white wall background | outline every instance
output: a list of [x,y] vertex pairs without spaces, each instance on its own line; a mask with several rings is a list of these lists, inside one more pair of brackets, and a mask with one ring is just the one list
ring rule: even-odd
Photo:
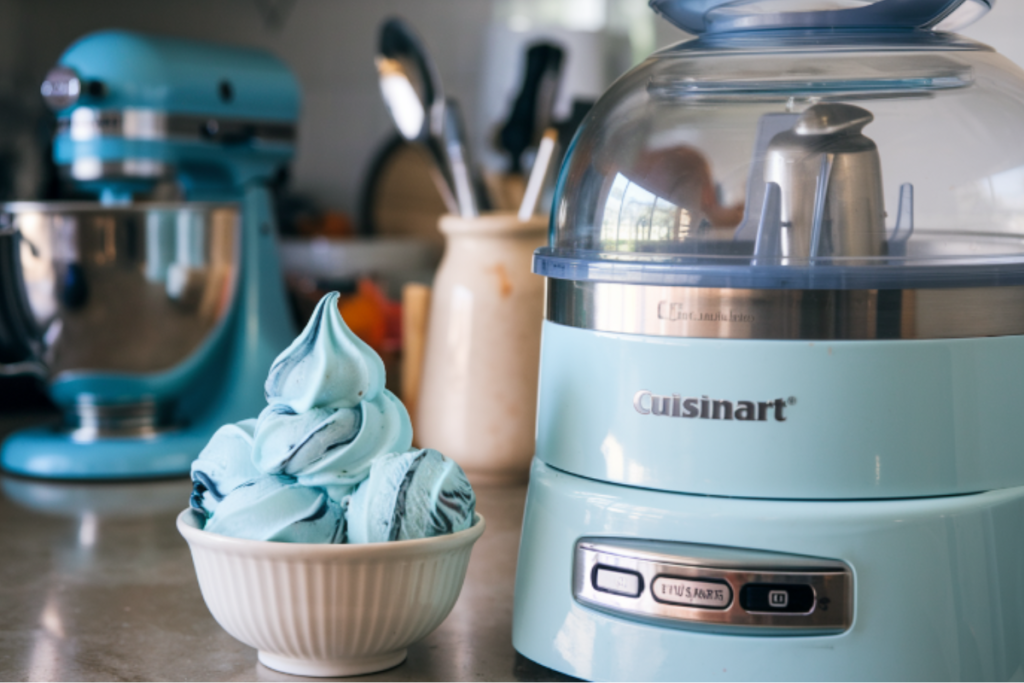
[[988,44],[1024,68],[1024,0],[997,0],[995,7],[989,15],[963,31],[964,35]]
[[[446,90],[460,99],[471,123],[481,109],[480,96],[498,97],[486,81],[486,37],[499,0],[0,0],[0,104],[13,114],[0,115],[0,126],[21,126],[39,110],[38,84],[64,48],[77,37],[92,30],[115,27],[263,47],[283,58],[296,73],[305,93],[297,160],[293,166],[293,185],[297,190],[310,195],[327,207],[355,212],[364,173],[376,148],[391,134],[392,125],[379,96],[372,61],[380,22],[395,13],[413,22],[429,47],[443,76]],[[1024,65],[1024,0],[1000,0],[994,13],[965,32],[970,36],[988,43]],[[656,20],[656,39],[660,46],[686,37],[660,20]],[[285,14],[278,25],[267,19],[277,9]],[[483,141],[488,131],[474,130],[474,137]],[[624,0],[643,4],[646,0]]]

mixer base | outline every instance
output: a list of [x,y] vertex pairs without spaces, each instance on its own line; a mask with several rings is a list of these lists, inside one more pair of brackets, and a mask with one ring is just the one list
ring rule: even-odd
[[73,480],[94,479],[133,479],[156,478],[188,475],[192,462],[210,438],[212,430],[196,428],[185,430],[157,433],[144,437],[107,438],[89,442],[78,442],[72,439],[70,433],[49,428],[31,428],[14,433],[4,442],[0,457],[0,463],[6,472],[36,478]]
[[[1024,487],[964,495],[893,500],[807,501],[729,498],[664,492],[610,484],[569,474],[535,460],[531,475],[516,577],[513,645],[522,655],[557,671],[589,680],[1017,680],[1024,674],[1024,559],[1020,543],[1024,520]],[[836,619],[834,632],[780,629],[782,617],[765,617],[772,607],[753,607],[738,587],[730,593],[721,577],[735,568],[731,559],[744,554],[753,558],[767,554],[829,559],[846,567],[852,610],[845,619]],[[683,562],[709,570],[625,567],[640,548],[664,548],[671,544],[693,551]],[[705,624],[693,623],[702,609],[678,610],[658,599],[659,583],[684,589],[711,588],[722,592],[702,603]],[[626,560],[600,560],[595,572],[576,572],[580,545],[594,536],[607,546],[619,546]],[[726,632],[714,627],[729,620],[712,617],[726,605],[734,612],[748,611],[746,627]],[[797,597],[791,581],[748,579],[747,588],[765,587]],[[808,616],[793,616],[794,623],[834,615],[838,593],[829,604],[819,603]],[[574,577],[597,588],[581,595]],[[734,599],[743,610],[724,604]],[[823,583],[813,593],[821,598]]]

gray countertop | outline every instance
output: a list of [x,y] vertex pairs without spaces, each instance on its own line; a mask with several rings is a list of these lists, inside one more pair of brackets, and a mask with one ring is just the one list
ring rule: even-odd
[[[118,483],[59,483],[5,476],[0,476],[0,680],[309,680],[277,673],[258,664],[255,650],[231,638],[213,619],[202,600],[187,545],[175,529],[175,515],[186,506],[191,485],[187,479]],[[513,587],[525,487],[507,488],[477,488],[479,511],[487,518],[488,528],[474,549],[463,591],[451,614],[436,631],[410,648],[406,663],[373,676],[344,680],[568,680],[518,655],[511,646]],[[0,420],[0,436],[10,430],[11,420]]]

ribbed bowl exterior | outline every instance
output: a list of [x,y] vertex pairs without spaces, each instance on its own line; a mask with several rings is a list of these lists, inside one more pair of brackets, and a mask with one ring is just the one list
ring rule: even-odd
[[404,649],[433,631],[451,611],[461,591],[474,542],[481,536],[486,522],[478,514],[471,529],[447,536],[411,541],[354,545],[319,545],[250,541],[217,535],[199,529],[189,509],[178,515],[178,528],[189,543],[203,598],[215,619],[231,636],[257,649],[265,663],[285,661],[304,662],[329,668],[338,674],[346,673],[344,663],[367,662],[394,653],[390,667],[404,659]]

